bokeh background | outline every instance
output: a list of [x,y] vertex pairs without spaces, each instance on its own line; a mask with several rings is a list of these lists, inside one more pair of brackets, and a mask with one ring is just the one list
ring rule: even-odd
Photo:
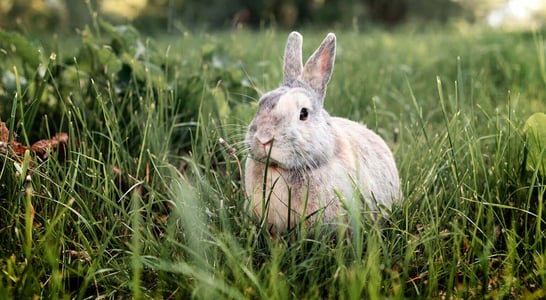
[[506,28],[536,28],[544,25],[546,18],[546,5],[544,0],[363,0],[356,1],[340,0],[152,0],[2,0],[0,4],[0,27],[7,29],[71,31],[89,23],[95,13],[114,22],[132,22],[139,30],[172,32],[190,29],[201,29],[212,30],[236,27],[261,28],[265,26],[276,26],[289,29],[307,25],[327,27],[347,27],[376,25],[392,27],[410,23],[437,24],[460,22]]

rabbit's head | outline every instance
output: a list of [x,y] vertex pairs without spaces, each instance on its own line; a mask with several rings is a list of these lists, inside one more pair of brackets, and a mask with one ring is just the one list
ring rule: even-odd
[[335,154],[337,150],[335,132],[331,126],[330,117],[323,107],[327,84],[331,76],[334,64],[336,41],[335,35],[330,32],[303,67],[302,62],[302,36],[296,32],[292,32],[288,38],[285,51],[283,68],[284,80],[280,87],[265,94],[260,98],[258,111],[250,125],[245,140],[251,158],[264,163],[268,162],[270,166],[290,170],[307,170],[316,168],[328,162]]

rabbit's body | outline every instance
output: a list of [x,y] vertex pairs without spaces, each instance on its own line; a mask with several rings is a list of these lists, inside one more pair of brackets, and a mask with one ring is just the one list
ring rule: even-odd
[[[301,64],[301,36],[297,33],[291,33],[287,45],[284,68],[285,82],[281,87],[262,96],[256,116],[250,125],[245,141],[249,151],[245,172],[246,191],[251,201],[253,210],[261,219],[266,218],[272,232],[281,232],[291,228],[298,223],[312,224],[317,221],[331,222],[344,215],[347,209],[363,209],[361,194],[370,209],[375,210],[378,204],[389,210],[393,201],[399,198],[400,191],[398,174],[392,154],[385,142],[376,134],[361,124],[342,118],[332,117],[322,108],[326,86],[331,74],[335,52],[335,36],[330,34],[303,68]],[[343,208],[342,198],[348,206]]]

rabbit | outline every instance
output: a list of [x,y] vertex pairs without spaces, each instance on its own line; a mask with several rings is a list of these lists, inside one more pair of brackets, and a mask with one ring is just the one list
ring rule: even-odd
[[270,233],[276,234],[288,231],[301,222],[306,227],[318,222],[335,223],[341,218],[348,218],[351,209],[360,213],[366,206],[374,212],[381,210],[383,215],[387,217],[392,204],[400,198],[400,185],[398,171],[391,151],[383,139],[365,126],[347,119],[330,116],[323,106],[327,86],[333,70],[336,48],[336,36],[330,32],[303,67],[302,62],[302,35],[293,31],[288,37],[284,55],[283,82],[280,87],[264,94],[259,99],[257,112],[248,127],[244,142],[248,153],[245,165],[244,184],[250,207],[268,228]]

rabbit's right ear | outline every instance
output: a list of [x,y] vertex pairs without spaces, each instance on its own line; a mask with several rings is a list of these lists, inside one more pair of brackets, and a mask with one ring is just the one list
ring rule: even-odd
[[324,97],[326,90],[326,86],[330,79],[333,69],[336,50],[336,38],[333,33],[329,33],[318,48],[307,61],[303,70],[302,79],[306,82],[322,97]]
[[295,80],[303,73],[302,56],[302,35],[299,33],[294,31],[289,35],[286,46],[285,50],[284,59],[284,64],[283,68],[284,82],[287,83]]

